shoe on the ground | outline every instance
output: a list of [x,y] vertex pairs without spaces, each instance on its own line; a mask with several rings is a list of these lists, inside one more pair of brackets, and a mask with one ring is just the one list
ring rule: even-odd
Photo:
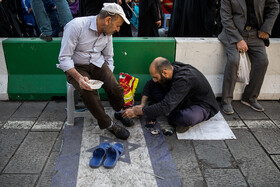
[[256,101],[252,102],[248,100],[243,100],[242,98],[241,103],[243,104],[250,107],[256,111],[260,112],[264,111],[264,108]]
[[114,134],[117,138],[125,140],[130,136],[130,132],[126,129],[125,128],[120,126],[115,123],[114,123],[112,127],[111,128],[107,128],[110,132]]
[[233,108],[231,104],[227,103],[228,104],[222,104],[222,110],[224,113],[229,115],[234,114],[234,112]]
[[176,126],[176,132],[179,133],[183,133],[189,130],[192,126]]
[[41,33],[39,37],[40,37],[40,39],[47,41],[47,42],[52,41],[52,36],[50,35],[46,35],[42,33]]
[[127,127],[130,127],[134,125],[134,121],[131,119],[127,118],[123,118],[122,116],[122,112],[115,112],[114,115],[115,119],[120,120],[123,124],[124,125]]

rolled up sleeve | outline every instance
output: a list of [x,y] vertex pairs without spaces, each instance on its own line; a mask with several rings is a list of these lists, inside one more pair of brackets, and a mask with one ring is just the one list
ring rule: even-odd
[[109,37],[108,42],[106,46],[102,52],[102,53],[104,57],[104,59],[107,65],[113,73],[114,69],[114,65],[113,54],[114,56],[113,50],[112,37]]
[[78,31],[79,29],[72,24],[67,24],[63,33],[63,37],[61,43],[61,47],[58,59],[59,60],[59,64],[57,64],[57,68],[59,68],[63,70],[65,72],[72,68],[74,68],[74,62],[72,58],[75,49],[78,42],[79,31]]

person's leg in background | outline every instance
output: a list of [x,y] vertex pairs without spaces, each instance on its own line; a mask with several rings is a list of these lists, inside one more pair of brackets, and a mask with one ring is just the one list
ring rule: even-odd
[[225,46],[226,54],[227,58],[227,62],[224,73],[223,87],[222,90],[222,102],[221,100],[222,105],[222,109],[225,114],[233,114],[234,112],[231,103],[233,99],[233,94],[236,82],[238,68],[239,66],[240,54],[237,49],[236,46],[236,44],[229,44],[229,46]]
[[58,15],[56,10],[48,10],[47,13],[49,18],[51,22],[52,32],[52,36],[54,37],[58,37],[58,35],[61,29],[58,19]]
[[29,37],[34,37],[35,29],[35,27],[30,25],[27,25],[27,32]]
[[70,10],[68,3],[66,0],[53,0],[57,8],[58,16],[60,24],[64,27],[67,23],[73,19],[73,17]]
[[264,111],[264,109],[257,101],[264,79],[268,65],[268,58],[266,52],[266,51],[263,40],[258,38],[251,38],[249,37],[247,41],[246,41],[248,45],[249,49],[247,52],[251,62],[251,67],[249,84],[245,87],[244,93],[243,93],[241,102],[246,105],[257,111]]
[[32,9],[37,23],[40,30],[41,31],[40,38],[46,41],[52,41],[52,36],[51,38],[52,32],[52,30],[50,21],[44,7],[42,0],[31,0]]

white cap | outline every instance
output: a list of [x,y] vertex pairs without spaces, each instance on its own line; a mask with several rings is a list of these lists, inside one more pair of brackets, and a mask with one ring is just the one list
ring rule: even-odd
[[113,15],[117,14],[122,17],[124,21],[128,24],[130,24],[129,20],[127,19],[123,10],[121,6],[115,3],[104,3],[103,6],[102,10],[106,11],[113,14]]

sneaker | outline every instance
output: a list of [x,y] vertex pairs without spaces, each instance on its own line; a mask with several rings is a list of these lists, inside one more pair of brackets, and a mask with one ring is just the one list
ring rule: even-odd
[[234,112],[233,108],[231,104],[223,104],[222,106],[222,110],[224,113],[229,115],[234,114]]
[[189,130],[192,126],[176,126],[176,132],[179,133],[183,133]]
[[41,33],[39,37],[40,37],[40,39],[47,41],[47,42],[52,41],[52,36],[50,35],[46,35],[42,33]]
[[114,134],[117,138],[125,140],[130,136],[130,132],[126,129],[118,125],[114,122],[113,126],[111,128],[107,128],[110,132]]
[[245,100],[242,99],[241,102],[243,104],[250,107],[256,111],[260,112],[264,111],[264,108],[256,101],[252,102],[248,100],[249,101]]
[[123,124],[124,125],[127,127],[130,127],[134,125],[134,121],[131,119],[127,118],[123,118],[122,116],[122,112],[115,112],[114,115],[115,119],[120,120]]

